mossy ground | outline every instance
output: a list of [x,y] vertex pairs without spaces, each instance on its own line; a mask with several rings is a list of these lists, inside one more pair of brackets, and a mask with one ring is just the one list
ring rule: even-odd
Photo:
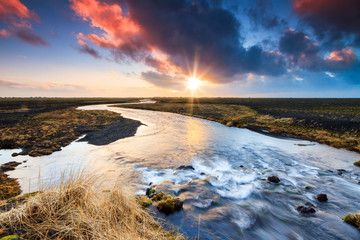
[[25,150],[25,153],[35,157],[36,156],[49,155],[55,151],[59,151],[62,147],[66,146],[86,132],[98,130],[105,126],[109,125],[124,119],[119,114],[108,111],[81,111],[74,108],[67,109],[48,112],[38,114],[25,121],[14,126],[0,129],[0,148],[21,148]]

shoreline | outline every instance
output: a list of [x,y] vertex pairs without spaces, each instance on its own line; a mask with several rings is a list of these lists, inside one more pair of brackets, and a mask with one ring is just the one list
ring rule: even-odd
[[309,141],[327,145],[339,149],[343,149],[355,152],[360,153],[360,141],[356,140],[356,135],[355,131],[350,137],[347,133],[343,134],[314,126],[308,125],[301,125],[303,121],[297,121],[296,119],[286,118],[278,118],[268,115],[261,114],[250,108],[245,106],[235,105],[209,104],[193,104],[195,105],[180,103],[158,103],[154,104],[141,104],[133,105],[127,104],[117,105],[113,105],[113,107],[138,109],[173,113],[217,122],[229,127],[245,128],[264,135],[280,138],[291,138]]

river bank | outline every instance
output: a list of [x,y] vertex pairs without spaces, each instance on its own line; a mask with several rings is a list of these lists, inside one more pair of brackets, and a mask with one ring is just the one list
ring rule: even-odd
[[342,148],[360,153],[360,101],[344,99],[329,99],[327,103],[325,99],[225,99],[219,98],[209,99],[167,98],[159,98],[155,104],[118,105],[119,107],[140,109],[169,112],[206,119],[218,122],[230,127],[247,128],[265,134],[269,134],[273,136],[288,137],[294,137],[322,143],[337,148]]

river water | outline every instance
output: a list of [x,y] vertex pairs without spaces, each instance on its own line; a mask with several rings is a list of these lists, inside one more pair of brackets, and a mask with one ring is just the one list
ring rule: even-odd
[[[360,239],[360,232],[353,227],[342,222],[341,218],[346,214],[360,212],[360,168],[353,166],[353,162],[360,160],[360,154],[307,141],[294,139],[275,138],[244,129],[228,127],[215,122],[169,113],[111,107],[104,105],[95,105],[78,108],[85,110],[104,109],[121,113],[125,117],[141,121],[144,125],[139,128],[135,136],[119,140],[104,146],[96,146],[81,142],[74,142],[60,151],[47,156],[33,158],[28,156],[10,157],[15,150],[0,150],[0,164],[13,160],[19,161],[28,160],[8,175],[18,178],[24,192],[33,191],[38,188],[38,180],[58,179],[61,172],[70,169],[91,169],[105,174],[105,182],[109,188],[115,184],[125,184],[120,180],[125,177],[133,183],[138,194],[143,193],[150,183],[155,184],[157,190],[175,195],[184,201],[184,210],[168,216],[158,214],[190,239],[276,239]],[[296,209],[298,205],[311,204],[316,210],[316,214],[301,214]],[[322,203],[316,200],[315,195],[323,192],[328,195],[329,201]],[[278,184],[272,184],[266,181],[267,176],[277,175],[282,181]],[[192,165],[194,169],[176,170],[180,165]]]

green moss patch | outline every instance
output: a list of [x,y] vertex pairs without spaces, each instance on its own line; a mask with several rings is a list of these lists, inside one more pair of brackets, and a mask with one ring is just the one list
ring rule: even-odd
[[343,219],[344,222],[354,226],[358,228],[360,231],[360,213],[355,213],[357,214],[352,214],[344,216]]
[[17,235],[9,235],[7,236],[6,236],[0,239],[1,240],[14,240],[17,239],[15,240],[20,239],[24,239],[22,238]]
[[356,167],[357,166],[360,167],[360,160],[353,163]]

